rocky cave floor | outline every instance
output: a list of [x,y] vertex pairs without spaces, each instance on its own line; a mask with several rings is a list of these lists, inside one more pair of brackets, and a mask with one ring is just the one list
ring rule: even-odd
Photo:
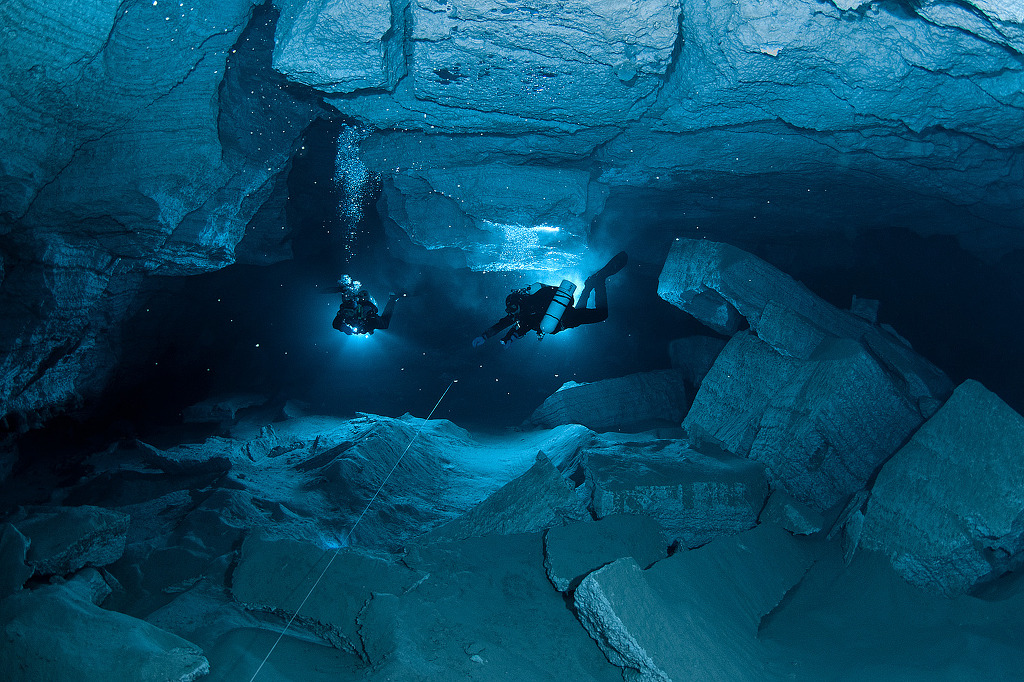
[[[955,386],[866,310],[837,310],[761,260],[719,243],[677,242],[662,272],[659,294],[732,338],[694,337],[673,345],[676,368],[566,386],[545,400],[522,427],[497,434],[473,434],[446,420],[362,414],[349,418],[311,414],[303,404],[249,395],[221,395],[189,408],[175,444],[122,438],[57,470],[48,461],[24,462],[0,489],[7,515],[0,537],[0,675],[7,680],[328,680],[1015,680],[1024,661],[1024,588],[1019,577],[1023,418],[975,381]],[[214,435],[192,439],[197,424]]]
[[[225,435],[160,451],[141,442],[119,443],[88,458],[83,478],[54,492],[49,506],[29,508],[9,521],[30,539],[28,562],[38,574],[0,605],[5,632],[5,679],[110,679],[108,661],[116,656],[121,679],[250,679],[273,648],[256,679],[503,680],[621,680],[624,661],[601,653],[637,639],[671,677],[646,679],[1016,680],[1023,654],[1024,597],[1018,575],[1007,575],[976,596],[945,597],[910,585],[876,552],[860,551],[846,564],[841,538],[828,536],[831,525],[764,507],[756,528],[691,549],[675,544],[649,515],[611,514],[595,522],[585,506],[587,484],[564,486],[560,470],[579,466],[580,452],[625,453],[634,447],[686,447],[686,441],[655,430],[634,434],[598,434],[576,425],[478,438],[448,422],[366,415],[351,420],[294,413],[269,423],[259,410],[225,424]],[[351,547],[341,547],[360,510],[415,435],[408,452],[352,535]],[[724,527],[736,516],[735,501],[721,497],[699,525]],[[2,555],[6,575],[16,574],[18,532],[6,525]],[[647,470],[629,481],[638,500],[653,497],[662,481]],[[330,566],[276,647],[274,642],[328,562]],[[597,585],[580,582],[601,565],[614,570]],[[802,535],[793,535],[773,524],[782,522]]]

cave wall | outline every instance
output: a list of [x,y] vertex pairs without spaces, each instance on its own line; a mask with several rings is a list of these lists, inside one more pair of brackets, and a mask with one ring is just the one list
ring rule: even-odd
[[118,357],[119,323],[130,310],[141,278],[153,275],[185,275],[218,269],[237,261],[268,262],[291,256],[283,233],[283,178],[300,133],[323,108],[271,70],[270,57],[276,13],[249,0],[187,3],[97,0],[90,2],[9,2],[0,7],[3,43],[0,55],[2,118],[0,137],[0,242],[4,263],[0,288],[0,414],[16,427],[43,419],[55,409],[75,407],[102,387]]

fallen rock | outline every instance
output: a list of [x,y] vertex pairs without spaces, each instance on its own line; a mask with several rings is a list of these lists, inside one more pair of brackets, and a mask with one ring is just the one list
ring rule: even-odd
[[30,542],[26,562],[40,575],[67,575],[87,565],[104,566],[118,560],[124,552],[130,517],[126,514],[93,506],[55,507],[30,509],[22,518],[16,518],[11,521]]
[[13,682],[47,680],[76,680],[80,682],[120,680],[147,682],[191,682],[209,673],[209,664],[200,649],[184,639],[127,615],[102,609],[92,603],[89,589],[70,583],[66,585],[50,585],[17,593],[0,602],[0,678]]
[[823,515],[807,506],[799,502],[781,490],[776,490],[771,493],[758,519],[758,523],[763,524],[769,523],[781,527],[795,535],[811,535],[822,530],[825,522]]
[[668,544],[659,524],[649,517],[625,514],[611,515],[592,523],[580,523],[552,528],[544,534],[544,565],[548,576],[555,588],[562,592],[573,589],[585,575],[606,564],[622,557],[632,557],[640,567],[645,567],[666,557]]
[[18,529],[9,523],[5,523],[0,529],[0,600],[10,594],[17,592],[32,575],[34,571],[26,564],[26,558],[29,545],[28,539],[18,531]]
[[1024,458],[1024,418],[976,381],[969,380],[960,385],[948,400],[883,467],[872,489],[861,539],[862,546],[887,554],[895,569],[911,583],[947,594],[959,594],[1020,565],[1024,551]]
[[756,636],[762,620],[801,579],[812,563],[812,551],[783,530],[772,526],[761,526],[737,536],[719,539],[699,549],[680,552],[643,571],[631,557],[620,559],[586,576],[576,590],[574,601],[581,622],[612,662],[623,668],[627,679],[707,681],[767,680],[766,652]]
[[733,335],[747,323],[750,329],[783,356],[808,359],[828,336],[862,341],[888,371],[899,375],[906,383],[906,391],[914,402],[924,398],[944,400],[953,389],[950,380],[936,367],[915,353],[903,340],[853,313],[836,308],[778,269],[757,257],[729,244],[705,240],[677,239],[673,244],[659,279],[658,293],[663,299],[689,313],[719,333]]
[[764,464],[774,488],[782,488],[800,502],[820,512],[831,508],[849,495],[864,488],[879,466],[896,451],[923,421],[917,402],[905,386],[865,343],[832,337],[827,338],[807,361],[783,355],[748,331],[734,335],[701,385],[683,425],[696,447],[710,445]]
[[[288,540],[268,540],[250,536],[243,542],[239,563],[233,574],[231,589],[233,597],[248,608],[273,612],[296,619],[338,648],[358,653],[362,653],[357,620],[367,601],[377,593],[400,595],[422,579],[422,574],[368,553],[352,550],[323,550],[311,544]],[[308,593],[311,597],[302,605]]]
[[710,336],[688,336],[671,341],[668,349],[671,365],[683,371],[684,380],[692,387],[699,387],[704,377],[713,365],[715,360],[727,343],[726,339]]
[[588,518],[585,506],[575,493],[573,484],[562,477],[561,473],[541,451],[533,465],[526,473],[503,486],[478,505],[463,515],[437,528],[426,535],[429,540],[455,540],[492,534],[505,535],[534,532]]
[[103,574],[97,568],[87,567],[79,571],[69,580],[63,584],[80,596],[98,607],[112,594],[113,589]]
[[657,520],[671,542],[678,541],[685,547],[697,547],[719,536],[735,534],[753,528],[770,490],[763,466],[747,459],[726,454],[716,457],[702,454],[690,448],[688,442],[675,440],[656,440],[645,442],[596,445],[582,450],[585,481],[594,515],[599,519],[614,514],[643,514]]
[[677,426],[685,414],[688,406],[682,371],[676,370],[660,370],[564,387],[547,398],[534,412],[528,420],[529,424],[540,427],[551,427],[563,424],[580,424],[595,431],[618,431],[637,432],[657,426],[670,425]]

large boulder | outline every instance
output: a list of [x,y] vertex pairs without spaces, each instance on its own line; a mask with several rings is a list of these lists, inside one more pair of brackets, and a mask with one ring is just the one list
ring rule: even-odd
[[565,478],[543,453],[539,453],[534,464],[526,473],[503,486],[474,508],[428,533],[425,539],[430,541],[443,540],[456,540],[493,534],[504,535],[535,532],[588,518],[585,506],[575,493],[573,483]]
[[202,651],[190,642],[133,617],[100,608],[93,603],[95,590],[91,580],[75,581],[62,585],[49,585],[33,590],[24,590],[0,601],[0,677],[11,682],[30,682],[46,680],[169,682],[191,682],[207,674],[211,668]]
[[426,682],[446,682],[454,679],[503,680],[578,680],[582,682],[621,682],[621,672],[607,661],[573,616],[562,594],[553,589],[544,571],[542,535],[531,533],[409,546],[403,562],[428,577],[396,600],[374,598],[363,615],[360,634],[365,647],[378,654],[370,680],[422,680]]
[[761,526],[740,535],[717,540],[697,550],[680,552],[644,570],[631,558],[622,558],[586,576],[576,590],[574,600],[581,622],[612,662],[622,667],[631,679],[671,681],[765,680],[768,676],[767,653],[757,637],[762,618],[774,609],[811,566],[813,555],[809,549],[777,526]]
[[671,542],[677,541],[684,547],[697,547],[723,535],[731,535],[753,528],[769,492],[764,466],[748,459],[725,454],[714,457],[692,450],[686,441],[659,440],[646,442],[598,444],[584,449],[582,453],[585,481],[593,513],[598,519],[621,513],[647,515],[657,521]]
[[12,523],[30,542],[27,557],[28,564],[40,575],[66,575],[86,566],[104,566],[118,560],[124,552],[130,517],[124,513],[92,506],[85,505],[74,507],[35,508],[27,512],[23,517],[13,519]]
[[805,360],[784,355],[748,331],[735,334],[704,380],[683,425],[697,446],[713,446],[763,463],[774,486],[784,489],[799,501],[821,512],[841,503],[845,497],[865,487],[879,466],[894,453],[924,420],[916,402],[905,387],[864,343],[831,337],[824,340],[813,356]]
[[909,396],[920,403],[926,417],[933,412],[937,401],[944,400],[952,390],[951,382],[939,369],[913,351],[899,336],[852,313],[832,306],[786,274],[757,257],[729,244],[699,239],[677,239],[673,243],[659,279],[658,295],[722,334],[734,334],[745,325],[781,355],[799,359],[809,359],[828,338],[850,339],[862,342],[879,360],[886,370],[897,375],[906,383]]
[[962,593],[1021,564],[1024,553],[1024,418],[979,383],[969,380],[957,387],[949,401],[912,436],[911,440],[884,465],[872,489],[861,539],[862,546],[885,553],[896,570],[914,584],[948,594]]
[[678,370],[659,370],[597,381],[592,383],[566,385],[550,396],[533,412],[528,421],[532,425],[546,427],[572,423],[581,424],[596,431],[620,431],[635,432],[666,425],[677,426],[685,414],[687,407],[686,392],[682,372]]

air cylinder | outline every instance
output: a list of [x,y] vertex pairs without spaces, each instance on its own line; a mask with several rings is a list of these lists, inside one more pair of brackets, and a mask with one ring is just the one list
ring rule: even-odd
[[544,334],[553,333],[556,329],[567,307],[573,305],[573,295],[576,288],[575,284],[568,280],[563,280],[555,293],[553,298],[548,308],[539,325],[540,332]]

